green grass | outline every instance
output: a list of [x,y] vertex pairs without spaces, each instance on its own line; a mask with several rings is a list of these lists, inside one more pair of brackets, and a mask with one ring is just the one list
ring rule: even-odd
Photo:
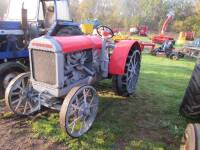
[[169,59],[156,57],[148,55],[143,55],[141,72],[137,90],[134,96],[127,98],[120,97],[116,95],[110,90],[112,85],[110,80],[106,80],[100,83],[98,90],[100,97],[100,105],[97,117],[90,131],[79,139],[72,139],[60,130],[59,125],[59,114],[55,113],[50,113],[37,118],[32,124],[33,132],[35,137],[41,137],[65,144],[67,149],[74,150],[79,149],[86,150],[90,149],[101,150],[119,149],[132,150],[174,150],[179,149],[180,140],[186,126],[187,120],[179,115],[178,110],[186,87],[190,78],[195,62],[193,59],[184,59],[177,61],[173,61]]

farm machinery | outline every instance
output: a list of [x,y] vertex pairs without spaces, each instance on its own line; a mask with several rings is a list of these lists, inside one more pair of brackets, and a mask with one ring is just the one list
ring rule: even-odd
[[153,37],[152,38],[152,42],[155,43],[162,44],[167,40],[174,40],[174,38],[170,36],[166,36],[165,33],[170,22],[171,20],[172,22],[174,15],[174,11],[173,13],[172,11],[168,13],[167,16],[167,17],[162,27],[161,32],[160,34]]
[[30,41],[34,38],[41,36],[45,34],[52,35],[74,35],[81,34],[78,25],[72,22],[69,13],[68,4],[68,0],[10,0],[7,15],[2,22],[0,20],[0,99],[3,98],[5,89],[8,85],[10,81],[20,73],[24,72],[29,70],[29,58],[28,60],[29,53],[27,48]]
[[138,34],[140,36],[147,36],[147,35],[149,31],[149,29],[147,25],[138,25],[138,26],[130,28],[130,32],[131,36],[133,34]]
[[181,52],[176,52],[174,49],[175,41],[167,40],[161,45],[161,46],[157,48],[152,51],[151,52],[152,55],[158,56],[162,56],[167,57],[174,60],[178,60],[179,58],[183,58],[184,56],[185,55]]
[[198,59],[200,55],[200,39],[199,38],[195,40],[184,45],[182,49],[180,50],[182,53],[186,53],[184,54],[190,57],[193,57]]
[[25,116],[31,115],[41,109],[41,107],[47,107],[55,110],[60,111],[60,125],[71,137],[80,137],[90,129],[95,119],[98,109],[99,98],[94,86],[95,83],[100,80],[112,78],[113,87],[118,95],[125,96],[129,96],[135,92],[136,87],[140,71],[141,55],[141,50],[140,45],[137,41],[129,40],[120,41],[116,43],[112,42],[113,32],[111,29],[105,26],[99,26],[97,29],[98,36],[81,35],[77,36],[45,36],[32,40],[29,46],[30,68],[30,73],[23,73],[19,75],[10,82],[6,90],[5,98],[8,108],[15,114]]

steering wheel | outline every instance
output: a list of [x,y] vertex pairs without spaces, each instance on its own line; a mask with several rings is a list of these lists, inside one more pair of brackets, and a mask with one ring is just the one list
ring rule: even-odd
[[113,37],[114,35],[114,33],[112,29],[106,26],[98,26],[97,28],[97,32],[99,36],[105,38],[109,39]]

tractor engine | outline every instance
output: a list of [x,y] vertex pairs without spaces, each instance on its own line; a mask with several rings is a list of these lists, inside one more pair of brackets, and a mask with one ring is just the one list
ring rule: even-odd
[[[65,95],[71,88],[77,85],[84,84],[91,84],[95,82],[100,76],[98,75],[100,66],[100,49],[97,48],[92,40],[101,44],[101,39],[97,37],[90,37],[77,36],[73,37],[65,37],[63,40],[67,38],[66,42],[66,47],[62,48],[59,42],[62,38],[50,37],[46,38],[44,37],[33,40],[30,45],[29,50],[30,48],[31,80],[32,84],[34,89],[35,89],[40,93],[45,92],[54,97],[61,97]],[[77,44],[73,46],[73,42],[77,42],[78,38],[82,39],[77,46]]]

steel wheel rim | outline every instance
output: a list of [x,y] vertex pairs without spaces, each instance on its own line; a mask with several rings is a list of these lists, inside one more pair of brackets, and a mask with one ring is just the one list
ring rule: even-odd
[[127,69],[128,69],[127,74],[127,89],[130,93],[134,91],[136,87],[136,84],[138,80],[140,69],[140,54],[139,50],[135,50],[132,55],[130,59],[130,62]]
[[25,74],[17,78],[17,79],[14,83],[9,86],[7,90],[9,91],[8,94],[9,105],[11,109],[15,114],[22,115],[29,115],[33,113],[38,110],[39,105],[39,101],[35,100],[36,99],[31,99],[32,96],[34,96],[34,93],[31,86],[30,85],[29,74]]
[[98,108],[98,96],[95,89],[93,87],[89,86],[85,86],[81,88],[80,88],[72,98],[69,103],[66,115],[66,127],[67,131],[71,136],[75,137],[79,137],[81,136],[89,130],[93,123],[96,117],[97,112]]

